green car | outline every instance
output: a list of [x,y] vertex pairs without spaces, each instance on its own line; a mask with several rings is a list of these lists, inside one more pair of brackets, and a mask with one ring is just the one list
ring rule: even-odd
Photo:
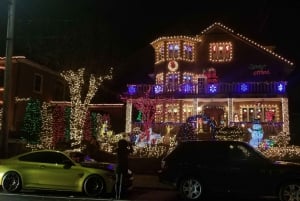
[[[12,193],[16,193],[24,189],[50,190],[65,191],[81,192],[91,197],[95,197],[103,195],[107,193],[113,193],[115,182],[115,171],[114,173],[115,164],[107,163],[94,162],[82,164],[78,163],[73,160],[65,153],[59,151],[49,150],[41,150],[21,154],[10,158],[0,160],[0,183],[4,191]],[[131,174],[129,179],[131,185],[133,178]]]

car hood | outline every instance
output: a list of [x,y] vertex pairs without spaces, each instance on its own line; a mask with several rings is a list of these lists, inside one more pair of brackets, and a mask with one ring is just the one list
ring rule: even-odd
[[94,162],[81,162],[80,165],[84,167],[94,168],[97,169],[101,169],[111,171],[113,171],[111,172],[115,171],[116,164],[107,162],[96,162],[92,161]]
[[277,166],[281,166],[289,168],[292,168],[299,169],[300,172],[300,163],[287,161],[276,161],[273,163]]

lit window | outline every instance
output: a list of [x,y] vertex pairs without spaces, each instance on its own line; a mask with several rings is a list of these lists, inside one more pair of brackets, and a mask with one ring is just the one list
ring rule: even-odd
[[156,75],[156,84],[164,84],[163,73],[160,73]]
[[168,44],[168,58],[171,59],[175,59],[179,57],[179,51],[180,49],[179,44],[175,43],[172,43]]
[[215,62],[228,62],[232,60],[232,43],[230,42],[221,42],[217,43],[210,43],[209,48],[209,55],[210,61]]
[[188,44],[184,44],[183,49],[183,58],[187,60],[193,60],[193,46]]
[[160,46],[158,52],[158,59],[159,61],[164,60],[164,50],[163,46]]
[[179,80],[179,74],[177,73],[169,73],[167,76],[167,80],[166,80],[167,82],[168,92],[174,91],[178,88]]

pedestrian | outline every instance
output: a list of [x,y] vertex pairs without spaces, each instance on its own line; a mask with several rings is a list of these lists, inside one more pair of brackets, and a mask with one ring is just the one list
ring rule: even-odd
[[213,116],[212,115],[210,122],[210,128],[213,141],[214,140],[216,139],[217,126],[217,122]]
[[122,191],[122,186],[123,180],[127,177],[128,171],[128,161],[129,153],[130,155],[133,151],[133,149],[131,143],[124,139],[122,139],[118,141],[118,146],[116,150],[117,156],[116,176],[115,193],[116,191],[116,199],[120,199],[120,198]]

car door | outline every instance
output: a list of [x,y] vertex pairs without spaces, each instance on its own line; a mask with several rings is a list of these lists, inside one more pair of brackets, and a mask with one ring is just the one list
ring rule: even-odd
[[21,158],[23,162],[23,168],[22,166],[24,178],[26,178],[27,184],[30,187],[42,188],[61,189],[72,190],[78,184],[78,180],[85,174],[82,169],[75,166],[70,166],[69,168],[65,168],[65,164],[67,163],[71,164],[73,162],[69,158],[62,154],[58,152],[50,152],[47,151],[43,152],[39,152],[33,153]]
[[220,143],[213,143],[211,144],[203,145],[198,148],[202,150],[202,152],[201,157],[199,153],[198,155],[199,159],[198,166],[199,170],[198,168],[199,173],[201,176],[201,178],[204,178],[206,187],[210,192],[227,192],[228,190],[228,183],[229,177],[228,170],[227,153],[224,145]]
[[229,176],[230,180],[229,181],[230,191],[232,192],[246,194],[261,194],[264,190],[271,180],[271,176],[268,167],[268,162],[264,160],[258,155],[249,147],[245,146],[242,144],[237,144],[233,143],[228,145],[229,159],[228,167],[229,169]]
[[50,152],[52,153],[48,153],[48,158],[47,162],[41,165],[40,164],[39,170],[40,178],[39,183],[45,187],[47,188],[64,189],[72,189],[77,186],[80,179],[84,176],[84,172],[82,168],[78,166],[78,167],[68,158],[64,155],[60,153],[56,153]]

